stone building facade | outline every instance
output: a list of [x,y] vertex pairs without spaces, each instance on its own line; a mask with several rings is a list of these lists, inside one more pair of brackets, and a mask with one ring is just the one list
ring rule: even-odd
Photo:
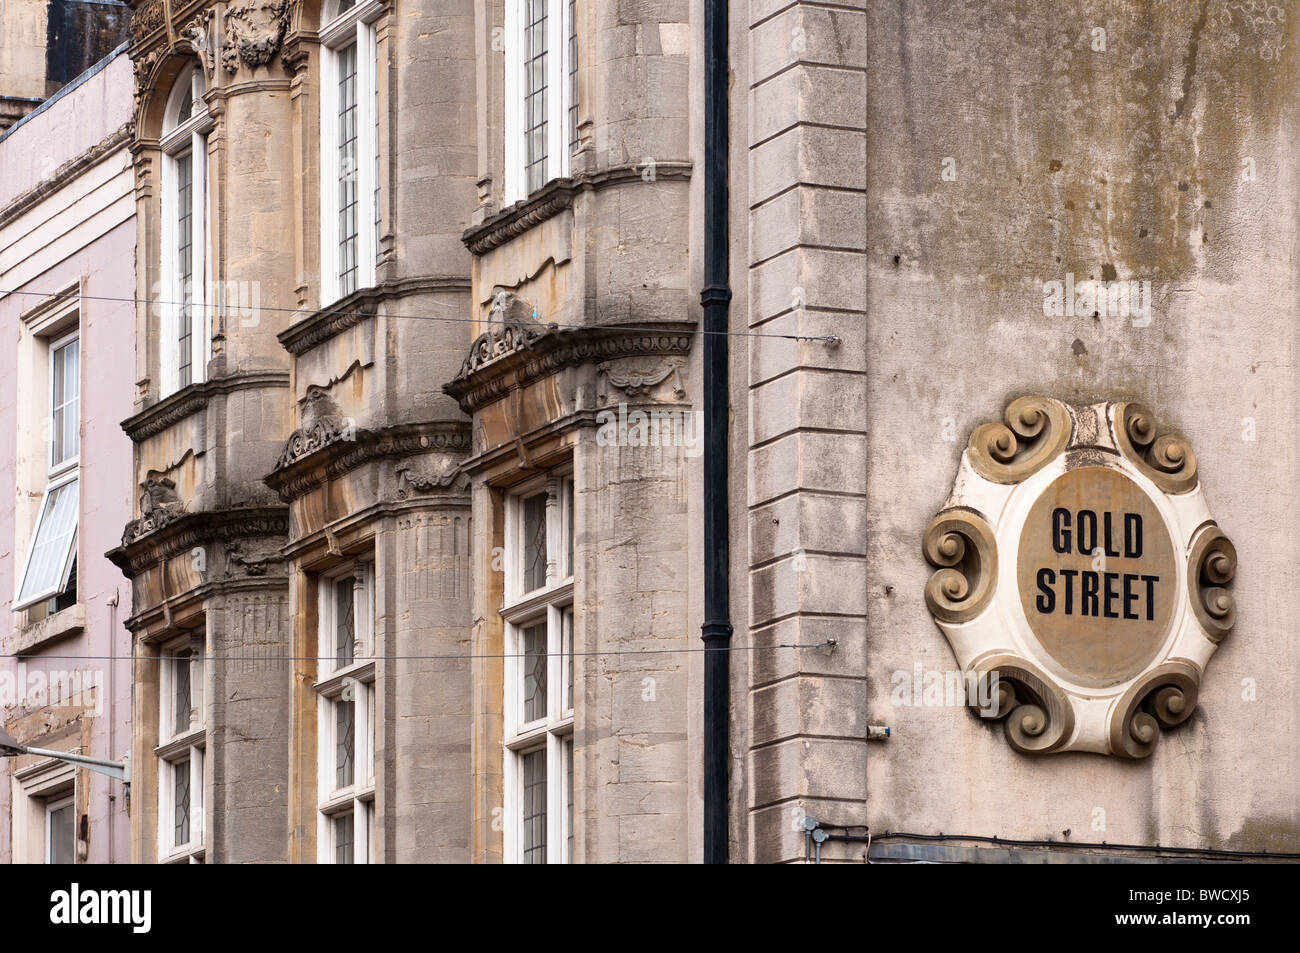
[[[696,861],[702,845],[702,533],[700,290],[703,282],[704,0],[636,4],[568,0],[172,2],[132,3],[137,223],[136,406],[124,425],[135,446],[136,511],[112,557],[132,581],[135,643],[132,856],[141,862]],[[996,705],[1007,731],[962,709],[903,697],[899,675],[966,667],[960,640],[931,616],[995,585],[973,537],[924,543],[962,462],[987,451],[980,428],[1023,394],[1048,398],[991,436],[1001,466],[1077,447],[1070,461],[1118,459],[1117,438],[1073,407],[1143,402],[1202,455],[1198,484],[1247,567],[1279,560],[1294,487],[1290,306],[1277,300],[1293,276],[1291,18],[1198,13],[1193,3],[1056,8],[757,1],[729,4],[731,624],[729,855],[733,861],[800,861],[820,825],[825,859],[984,859],[978,838],[998,836],[1085,856],[1103,842],[1184,850],[1297,851],[1294,655],[1286,591],[1215,561],[1211,610],[1235,613],[1236,631],[1199,684],[1131,723],[1147,756],[1024,753],[1064,724],[1046,681],[1023,676]],[[1045,287],[1068,274],[1082,281],[1150,280],[1149,322],[1044,310]],[[1277,725],[1276,759],[1257,757],[1259,724]],[[1177,576],[1198,600],[1197,565]]]
[[[131,64],[123,48],[68,84],[0,136],[0,435],[0,484],[14,489],[0,510],[0,588],[5,608],[0,634],[0,729],[27,747],[120,762],[131,749],[131,640],[122,623],[130,613],[130,588],[102,554],[114,543],[131,511],[131,446],[117,425],[130,410],[134,388],[119,371],[133,361],[134,337],[121,331],[133,315],[135,211],[129,146]],[[109,863],[129,860],[129,794],[123,782],[45,755],[26,754],[0,761],[0,863]]]

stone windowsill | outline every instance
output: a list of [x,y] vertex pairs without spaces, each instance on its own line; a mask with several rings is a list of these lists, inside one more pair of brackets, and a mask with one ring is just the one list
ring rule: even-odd
[[81,633],[85,627],[85,604],[78,603],[38,621],[16,628],[12,635],[5,639],[4,655],[19,655],[43,648],[55,642]]

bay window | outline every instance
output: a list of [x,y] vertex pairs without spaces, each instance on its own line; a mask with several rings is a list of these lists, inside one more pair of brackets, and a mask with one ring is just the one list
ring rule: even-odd
[[578,37],[576,0],[507,0],[505,34],[505,202],[509,204],[526,198],[553,179],[571,174],[570,156],[578,144]]
[[155,752],[159,760],[158,781],[158,857],[160,862],[202,863],[204,855],[203,826],[203,768],[205,744],[203,692],[204,682],[204,637],[200,630],[182,636],[163,645],[160,650],[158,747]]
[[360,561],[319,578],[318,599],[319,638],[317,695],[318,699],[317,735],[318,739],[318,862],[334,864],[374,863],[374,822],[375,778],[374,749],[375,702],[373,644],[373,565]]
[[184,69],[173,87],[166,108],[162,141],[162,279],[161,392],[163,396],[205,379],[210,333],[210,315],[207,307],[208,259],[206,137],[212,125],[202,96],[204,90],[202,72],[196,65]]
[[566,863],[572,861],[574,724],[573,481],[569,475],[558,472],[525,486],[507,499],[505,535],[506,603],[502,610],[506,640],[504,715],[505,861],[515,863]]
[[321,307],[375,284],[381,226],[379,191],[379,141],[378,52],[374,22],[383,10],[378,0],[337,0],[326,4],[321,39]]

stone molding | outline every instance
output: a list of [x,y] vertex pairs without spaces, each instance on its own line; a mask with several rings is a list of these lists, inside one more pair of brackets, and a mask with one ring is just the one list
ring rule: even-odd
[[463,233],[462,240],[473,254],[480,255],[502,245],[571,207],[578,194],[636,181],[689,180],[692,169],[691,162],[665,161],[654,164],[653,179],[645,180],[646,170],[643,165],[625,164],[554,180],[530,196],[504,209]]
[[370,430],[351,427],[335,417],[325,417],[291,435],[275,468],[263,481],[288,504],[316,487],[374,460],[403,457],[426,453],[464,454],[470,447],[470,430],[467,422],[430,422],[397,425],[379,430]]
[[190,385],[139,412],[121,423],[122,430],[137,444],[185,419],[205,409],[211,398],[226,395],[240,390],[262,388],[286,388],[290,385],[288,372],[270,371],[259,371],[234,374]]
[[125,147],[131,141],[133,130],[130,123],[125,123],[99,143],[62,165],[49,177],[18,196],[0,210],[0,228],[4,227],[46,198],[62,189],[79,176],[119,149]]
[[642,325],[564,327],[511,320],[489,330],[475,340],[456,378],[443,386],[444,392],[457,399],[466,414],[499,400],[508,393],[567,367],[604,362],[623,357],[665,358],[688,355],[696,332],[694,322],[660,322]]
[[381,302],[423,293],[450,292],[469,292],[472,286],[469,279],[456,276],[423,276],[386,281],[372,287],[361,289],[333,305],[303,317],[278,334],[278,339],[285,349],[295,356],[303,354],[378,313],[378,307]]
[[176,513],[147,533],[124,534],[122,545],[104,554],[129,578],[135,578],[140,572],[162,561],[213,541],[226,542],[239,539],[265,537],[283,537],[288,534],[289,508],[281,506],[232,507],[226,510],[194,513]]

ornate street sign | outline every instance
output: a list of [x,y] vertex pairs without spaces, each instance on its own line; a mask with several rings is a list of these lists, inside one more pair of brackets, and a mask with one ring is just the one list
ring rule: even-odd
[[1236,569],[1236,549],[1212,519],[1198,481],[1196,458],[1183,436],[1159,432],[1153,415],[1140,404],[1110,401],[1082,407],[1032,395],[1011,402],[1002,423],[987,423],[974,429],[949,499],[924,532],[924,556],[937,568],[926,588],[926,603],[947,638],[969,684],[996,677],[997,695],[979,714],[1002,719],[1011,746],[1025,753],[1085,751],[1142,759],[1153,751],[1161,730],[1184,722],[1193,711],[1207,662],[1236,619],[1229,590]]

